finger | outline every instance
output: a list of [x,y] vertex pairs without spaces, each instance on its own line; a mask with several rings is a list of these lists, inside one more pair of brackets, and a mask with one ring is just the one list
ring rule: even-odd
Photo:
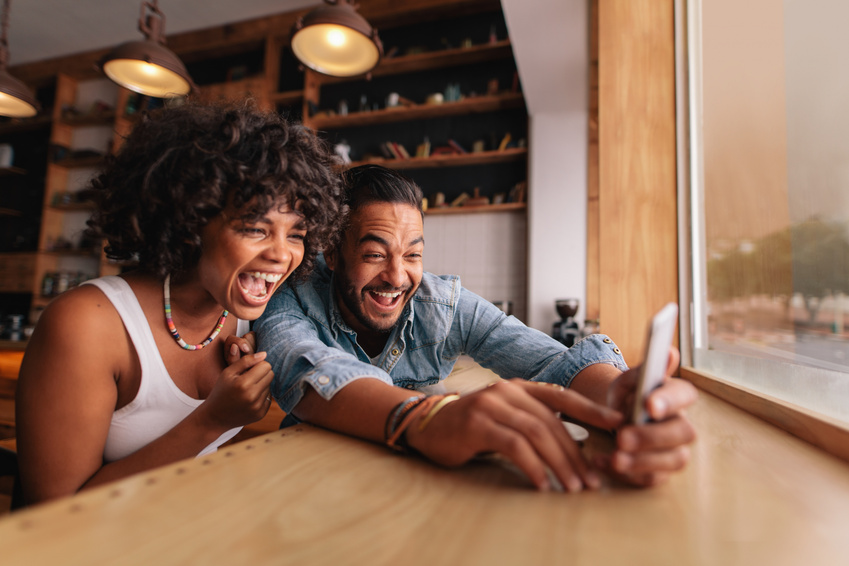
[[256,334],[254,331],[250,331],[242,337],[243,341],[241,348],[244,353],[248,354],[256,351],[257,347],[256,340]]
[[628,452],[667,450],[694,442],[696,437],[695,429],[685,417],[681,416],[664,421],[648,423],[644,425],[623,427],[619,432],[617,438],[617,445],[619,449]]
[[698,395],[697,389],[689,382],[679,378],[669,378],[647,397],[647,406],[651,419],[657,421],[679,413],[696,402]]
[[667,368],[666,375],[670,376],[677,370],[680,360],[680,353],[678,349],[671,345],[669,355]]
[[266,352],[260,352],[244,356],[243,356],[225,368],[221,375],[231,379],[243,374],[251,368],[264,361],[267,355]]
[[493,423],[486,437],[486,444],[490,446],[489,451],[496,452],[500,454],[522,471],[537,488],[542,491],[549,491],[552,487],[547,472],[545,464],[536,451],[523,435],[508,427]]
[[530,382],[522,380],[518,380],[527,392],[553,410],[596,427],[604,429],[609,429],[621,424],[623,416],[620,412],[597,403],[574,391],[565,389],[561,386],[538,382]]
[[604,454],[595,454],[592,460],[594,466],[620,481],[634,486],[647,487],[655,486],[664,482],[669,478],[670,474],[666,472],[657,472],[637,474],[622,474],[612,467],[612,456]]
[[232,342],[228,341],[225,345],[225,361],[229,366],[239,360],[241,356],[239,346],[236,342]]
[[[503,383],[499,390],[506,390],[505,398],[506,406],[496,406],[491,416],[499,423],[518,432],[523,435],[565,488],[571,492],[580,491],[584,485],[596,489],[600,484],[599,478],[589,470],[578,446],[565,430],[560,419],[555,416],[551,407],[542,403],[533,394],[539,394],[544,397],[560,396],[567,392],[548,386],[519,380],[515,382]],[[509,388],[519,384],[523,393],[530,391],[531,395],[515,395]]]
[[245,371],[242,375],[242,379],[251,384],[252,389],[256,391],[265,390],[269,388],[274,376],[273,370],[270,364],[266,361],[263,361]]
[[618,451],[613,454],[611,460],[612,468],[620,474],[631,475],[642,475],[663,472],[674,472],[683,469],[690,459],[690,451],[688,446],[680,446],[675,449],[655,452],[643,452],[633,453]]

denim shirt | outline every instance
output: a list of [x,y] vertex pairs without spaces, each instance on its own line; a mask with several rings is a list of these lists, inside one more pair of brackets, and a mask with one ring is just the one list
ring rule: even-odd
[[405,308],[395,327],[390,331],[385,348],[373,363],[356,341],[356,334],[342,319],[334,298],[332,273],[319,255],[315,270],[307,282],[279,289],[272,298],[265,312],[255,323],[259,351],[266,351],[275,374],[271,391],[283,410],[289,413],[302,398],[307,383],[328,401],[342,388],[356,379],[373,378],[408,389],[417,389],[437,383],[449,376],[459,355],[466,354],[482,366],[505,378],[517,377],[569,386],[575,375],[591,364],[608,363],[624,371],[627,367],[617,346],[605,335],[591,335],[568,348],[544,333],[528,327],[513,316],[508,316],[490,302],[462,287],[458,276],[438,276],[424,272],[421,285]]

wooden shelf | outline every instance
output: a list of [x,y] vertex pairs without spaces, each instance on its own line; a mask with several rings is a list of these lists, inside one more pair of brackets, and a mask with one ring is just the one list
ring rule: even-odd
[[310,121],[315,129],[325,129],[344,128],[407,121],[479,113],[487,113],[523,107],[524,103],[524,96],[520,93],[506,93],[497,95],[471,97],[455,102],[447,102],[440,104],[419,104],[402,107],[394,107],[377,111],[352,113],[344,116],[334,115],[318,115],[311,117]]
[[424,215],[441,215],[458,214],[481,213],[507,212],[522,211],[526,210],[526,203],[505,203],[503,204],[498,204],[474,206],[441,207],[439,208],[428,208]]
[[52,204],[48,205],[49,208],[54,210],[67,212],[80,211],[91,211],[95,209],[94,203],[90,202],[75,202],[77,203],[61,204]]
[[1,207],[0,208],[0,216],[5,216],[18,217],[22,216],[22,212],[17,210]]
[[[377,67],[371,71],[371,77],[377,77],[447,68],[508,58],[512,58],[512,49],[510,40],[506,39],[490,44],[475,45],[471,47],[451,49],[400,56],[381,60]],[[366,79],[366,74],[356,77],[321,77],[320,84],[328,84]]]
[[99,250],[69,249],[64,250],[46,250],[39,252],[44,254],[59,257],[81,257],[86,258],[99,259]]
[[21,175],[25,175],[27,171],[21,168],[12,166],[13,167],[4,167],[0,168],[0,177],[4,176]]
[[303,99],[303,90],[294,90],[290,91],[274,92],[269,97],[270,102],[274,104],[289,105],[289,106],[302,103]]
[[52,117],[48,114],[44,114],[35,117],[7,122],[0,124],[0,135],[21,133],[41,129],[46,129],[50,127],[52,123]]
[[474,153],[432,156],[427,158],[417,157],[406,159],[375,159],[352,162],[345,168],[350,168],[366,164],[377,164],[394,170],[417,169],[481,165],[517,161],[526,158],[528,152],[526,148],[512,148],[499,151],[489,151]]
[[110,126],[111,126],[115,119],[116,115],[115,111],[110,111],[87,115],[82,115],[71,117],[61,117],[59,121],[62,124],[72,127]]
[[49,164],[69,169],[78,168],[96,167],[102,164],[105,158],[105,155],[93,155],[88,157],[76,158],[66,158]]

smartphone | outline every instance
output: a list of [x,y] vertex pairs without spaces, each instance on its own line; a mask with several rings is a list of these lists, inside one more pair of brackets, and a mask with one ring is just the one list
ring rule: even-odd
[[668,362],[669,352],[673,339],[678,316],[678,306],[674,303],[669,303],[660,310],[651,320],[647,333],[645,354],[643,362],[638,373],[632,419],[633,424],[642,424],[650,420],[645,405],[647,396],[656,388],[660,386],[664,379]]

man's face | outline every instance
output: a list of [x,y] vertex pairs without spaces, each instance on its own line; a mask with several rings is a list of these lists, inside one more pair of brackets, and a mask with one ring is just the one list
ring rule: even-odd
[[360,335],[372,336],[390,331],[397,322],[405,306],[413,296],[421,281],[423,271],[422,258],[424,242],[422,217],[419,209],[405,204],[379,202],[365,205],[352,215],[340,249],[326,253],[327,264],[336,275],[336,291],[343,320]]

